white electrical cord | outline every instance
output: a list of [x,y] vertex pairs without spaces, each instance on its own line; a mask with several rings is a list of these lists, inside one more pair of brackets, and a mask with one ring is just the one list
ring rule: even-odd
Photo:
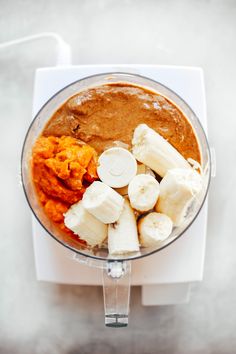
[[50,38],[56,41],[57,45],[57,61],[56,65],[59,66],[71,65],[71,48],[69,44],[65,42],[61,36],[56,33],[52,32],[44,32],[38,34],[22,37],[21,38],[6,42],[0,43],[0,50],[3,49],[30,41],[32,41],[45,38]]

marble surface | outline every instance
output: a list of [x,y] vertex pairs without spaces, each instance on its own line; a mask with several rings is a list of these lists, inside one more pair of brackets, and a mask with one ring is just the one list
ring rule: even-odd
[[[49,39],[15,48],[0,51],[0,114],[1,126],[0,152],[1,170],[0,177],[1,187],[0,284],[0,354],[77,354],[81,353],[172,354],[232,354],[236,352],[236,336],[235,332],[236,318],[236,261],[235,252],[236,242],[234,228],[236,191],[235,186],[236,169],[235,165],[236,147],[235,143],[236,121],[234,116],[236,71],[235,67],[236,55],[236,2],[228,0],[179,0],[156,0],[136,1],[88,0],[54,1],[1,0],[0,33],[0,42],[43,31],[55,31],[62,35],[73,47],[73,60],[74,64],[107,63],[132,63],[190,65],[204,67],[208,110],[209,137],[210,144],[215,147],[217,158],[217,177],[212,181],[209,199],[209,218],[204,282],[195,286],[190,304],[149,308],[141,306],[139,287],[132,289],[130,325],[127,329],[108,329],[103,326],[102,290],[98,287],[65,286],[36,282],[32,248],[30,213],[26,205],[19,179],[19,162],[22,143],[30,119],[33,84],[33,74],[36,67],[52,65],[55,61],[55,45]],[[11,213],[6,213],[5,204],[11,205]],[[12,141],[17,148],[12,149]]]

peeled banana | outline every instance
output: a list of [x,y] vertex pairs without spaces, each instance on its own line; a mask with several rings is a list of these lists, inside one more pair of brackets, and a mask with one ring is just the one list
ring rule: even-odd
[[83,196],[82,202],[85,209],[91,214],[99,220],[105,224],[113,223],[118,220],[122,211],[124,202],[124,198],[110,187],[102,182],[98,181],[95,181],[87,188]]
[[188,208],[196,196],[200,191],[202,187],[202,178],[199,173],[192,169],[170,169],[164,177],[160,183],[160,194],[155,208],[157,212],[163,213],[167,215],[173,220],[174,226],[178,226],[184,221],[186,214]]
[[147,174],[141,174],[134,177],[129,184],[128,189],[128,194],[132,208],[138,211],[144,212],[152,209],[155,205],[157,201],[159,194],[159,189],[160,189],[158,181],[152,176]]
[[127,199],[125,199],[124,206],[120,217],[117,222],[108,226],[108,249],[110,255],[119,255],[139,251],[139,245],[137,229],[136,221],[134,213]]
[[147,215],[139,220],[138,225],[138,229],[140,237],[140,240],[141,246],[146,247],[152,247],[157,246],[161,243],[160,242],[165,240],[172,232],[173,222],[167,215],[159,213],[153,212]]
[[81,200],[79,202],[71,206],[69,210],[65,213],[64,218],[65,225],[82,239],[86,241],[89,245],[94,246],[99,245],[106,239],[108,231],[108,227],[85,210],[83,206]]
[[98,165],[97,172],[100,180],[109,186],[113,188],[121,188],[127,186],[131,179],[136,175],[137,169],[137,162],[133,155],[126,149],[119,147],[114,147],[104,151],[100,156],[98,161]]
[[168,170],[174,168],[191,168],[189,164],[179,152],[166,140],[162,136],[152,129],[145,124],[140,124],[135,129],[132,141],[133,148],[132,149],[133,154],[137,160],[145,164],[162,177],[164,177]]
[[[148,167],[143,164],[138,164],[137,167],[137,174],[135,175],[144,174],[145,174],[153,176],[155,179],[155,175],[153,171]],[[127,196],[128,194],[128,186],[124,186],[126,187],[118,188],[114,189],[121,195],[123,196]]]

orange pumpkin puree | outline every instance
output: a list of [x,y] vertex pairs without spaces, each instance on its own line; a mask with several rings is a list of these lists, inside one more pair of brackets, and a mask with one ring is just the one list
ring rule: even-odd
[[81,199],[86,187],[95,180],[98,179],[97,172],[97,152],[90,146],[83,143],[75,138],[68,136],[57,137],[53,136],[46,137],[40,136],[34,145],[32,157],[32,170],[33,180],[35,184],[39,199],[44,208],[46,214],[61,230],[68,233],[74,238],[75,236],[64,224],[64,218],[63,214],[68,210],[71,205],[77,202]]

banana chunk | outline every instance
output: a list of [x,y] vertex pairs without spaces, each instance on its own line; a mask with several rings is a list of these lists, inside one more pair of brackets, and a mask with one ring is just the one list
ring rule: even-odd
[[85,209],[91,214],[99,220],[105,224],[113,223],[118,220],[122,211],[124,202],[124,198],[110,187],[102,182],[98,181],[95,181],[87,188],[83,196],[82,202]]
[[180,226],[183,221],[184,221],[188,207],[190,206],[196,196],[200,191],[202,187],[202,178],[199,173],[192,169],[170,169],[160,183],[160,194],[155,209],[159,212],[163,213],[169,216],[172,220],[175,226]]
[[141,174],[134,177],[129,184],[128,189],[128,194],[130,201],[131,206],[136,210],[143,212],[147,211],[153,208],[157,201],[159,194],[160,189],[158,181],[152,176],[147,174]]
[[79,202],[71,206],[69,210],[64,214],[64,219],[65,225],[82,239],[86,241],[89,245],[93,246],[100,245],[107,237],[108,227],[85,210],[83,206],[81,200]]
[[123,210],[117,222],[108,226],[108,247],[110,255],[119,255],[139,251],[139,245],[137,229],[136,221],[134,213],[127,199],[125,199],[124,206]]
[[149,167],[163,178],[169,169],[178,168],[191,168],[188,162],[184,158],[171,144],[155,131],[147,126],[146,124],[140,124],[135,129],[132,141],[133,148],[132,149],[133,154],[138,161],[143,163]]
[[172,221],[167,215],[159,213],[153,212],[152,212],[139,220],[138,225],[138,229],[140,237],[140,240],[141,246],[146,247],[151,247],[156,246],[162,241],[163,241],[168,238],[172,231],[173,226],[173,222]]

